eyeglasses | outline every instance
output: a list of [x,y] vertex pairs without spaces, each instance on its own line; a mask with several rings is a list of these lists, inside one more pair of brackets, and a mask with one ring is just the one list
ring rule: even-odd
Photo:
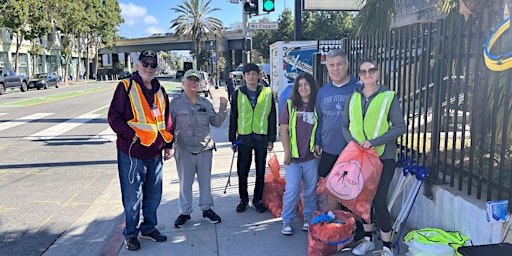
[[158,65],[158,64],[153,62],[152,64],[151,62],[151,64],[147,62],[143,61],[141,61],[143,67],[145,67],[145,68],[149,66],[150,65],[151,67],[151,68],[155,69]]
[[378,69],[375,67],[373,68],[371,68],[367,70],[359,70],[358,73],[360,76],[364,76],[368,74],[373,75],[377,72]]

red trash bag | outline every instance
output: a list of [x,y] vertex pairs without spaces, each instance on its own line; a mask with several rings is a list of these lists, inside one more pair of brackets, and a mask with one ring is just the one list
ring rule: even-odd
[[378,187],[382,171],[383,165],[376,151],[372,148],[364,149],[352,140],[341,153],[331,171],[325,179],[324,184],[318,187],[321,191],[325,186],[325,191],[355,214],[359,216],[370,224],[370,215],[372,202]]
[[272,154],[274,155],[268,160],[269,172],[265,175],[264,188],[263,187],[262,201],[263,205],[271,212],[274,217],[280,217],[282,209],[283,201],[283,197],[286,184],[285,179],[280,176],[280,165],[277,158],[276,154]]
[[322,214],[322,211],[315,211],[312,216],[312,218],[309,223],[308,246],[308,256],[322,256],[331,255],[341,250],[354,239],[354,234],[356,227],[356,222],[354,214],[340,210],[334,210],[333,212],[337,219],[342,221],[342,223],[334,223],[320,222],[313,225],[311,224],[314,217]]

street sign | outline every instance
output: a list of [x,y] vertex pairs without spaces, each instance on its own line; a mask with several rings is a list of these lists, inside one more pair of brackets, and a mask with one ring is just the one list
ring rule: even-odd
[[276,22],[270,22],[268,23],[249,23],[249,29],[252,30],[257,30],[274,29],[278,29],[278,23]]

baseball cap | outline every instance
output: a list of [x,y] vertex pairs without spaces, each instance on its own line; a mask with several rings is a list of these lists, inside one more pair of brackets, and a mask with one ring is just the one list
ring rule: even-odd
[[193,76],[197,77],[197,78],[201,79],[201,77],[199,73],[200,72],[194,69],[190,69],[186,71],[183,77],[186,78]]
[[153,63],[157,63],[157,53],[155,51],[149,50],[143,50],[139,56],[139,60],[142,61],[144,61],[148,59],[151,59],[155,62]]

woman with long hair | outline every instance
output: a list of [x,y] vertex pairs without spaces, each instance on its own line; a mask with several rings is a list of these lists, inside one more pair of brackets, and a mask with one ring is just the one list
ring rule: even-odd
[[318,175],[317,167],[318,161],[313,154],[315,142],[315,133],[318,119],[315,112],[315,101],[318,90],[316,82],[311,74],[304,72],[298,75],[295,80],[292,91],[291,98],[287,100],[279,118],[281,138],[284,150],[284,163],[286,171],[285,177],[286,183],[285,192],[283,198],[283,207],[281,215],[283,220],[282,234],[287,235],[293,235],[293,230],[291,224],[297,209],[297,204],[301,191],[301,182],[302,180],[304,190],[303,201],[304,208],[303,212],[304,218],[304,223],[301,230],[308,231],[308,222],[316,208],[316,186]]

